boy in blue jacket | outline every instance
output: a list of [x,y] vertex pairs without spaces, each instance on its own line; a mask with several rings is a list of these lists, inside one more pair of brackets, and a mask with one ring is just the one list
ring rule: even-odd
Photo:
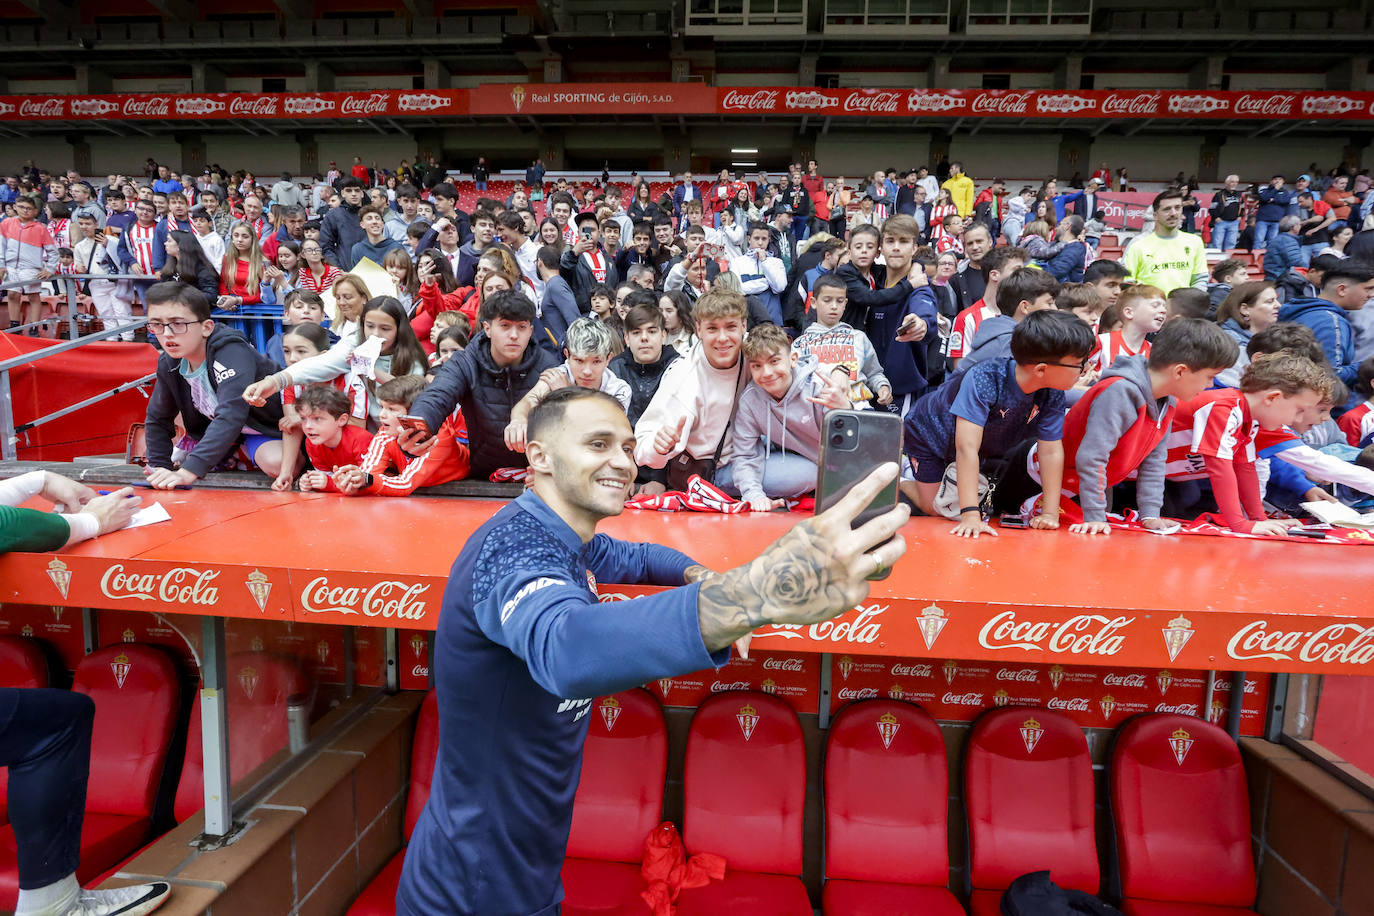
[[1327,271],[1323,278],[1319,297],[1294,299],[1284,304],[1279,310],[1278,321],[1299,323],[1312,330],[1334,372],[1348,388],[1352,386],[1358,373],[1359,361],[1356,356],[1353,327],[1346,313],[1360,310],[1374,293],[1374,269],[1359,264],[1343,264]]

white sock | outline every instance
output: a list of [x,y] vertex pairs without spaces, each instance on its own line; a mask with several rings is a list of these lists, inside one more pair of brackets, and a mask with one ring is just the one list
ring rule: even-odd
[[29,890],[19,889],[15,916],[62,916],[77,903],[80,887],[74,873],[54,883],[40,888]]

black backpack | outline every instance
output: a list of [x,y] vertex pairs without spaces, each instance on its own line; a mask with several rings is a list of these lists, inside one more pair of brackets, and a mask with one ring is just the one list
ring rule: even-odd
[[1041,871],[1024,875],[1013,881],[1002,897],[1000,910],[1003,916],[1122,916],[1120,911],[1086,892],[1061,889],[1050,879],[1050,871]]

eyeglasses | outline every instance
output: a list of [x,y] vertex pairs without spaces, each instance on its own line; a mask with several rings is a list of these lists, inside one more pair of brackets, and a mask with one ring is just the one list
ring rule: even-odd
[[1091,361],[1091,356],[1079,363],[1048,363],[1047,365],[1073,369],[1080,373],[1086,370]]
[[164,333],[169,332],[174,335],[181,335],[198,322],[173,319],[168,321],[152,320],[147,321],[147,328],[155,334],[160,336]]

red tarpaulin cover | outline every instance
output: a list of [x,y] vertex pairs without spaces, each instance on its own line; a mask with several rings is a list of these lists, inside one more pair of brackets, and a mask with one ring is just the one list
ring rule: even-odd
[[[157,351],[148,344],[98,342],[10,371],[11,398],[15,427],[156,371]],[[122,453],[130,426],[144,420],[151,382],[146,390],[133,389],[19,434],[18,458],[30,460],[64,461],[87,455]],[[57,342],[5,334],[0,336],[0,361],[40,350]]]

